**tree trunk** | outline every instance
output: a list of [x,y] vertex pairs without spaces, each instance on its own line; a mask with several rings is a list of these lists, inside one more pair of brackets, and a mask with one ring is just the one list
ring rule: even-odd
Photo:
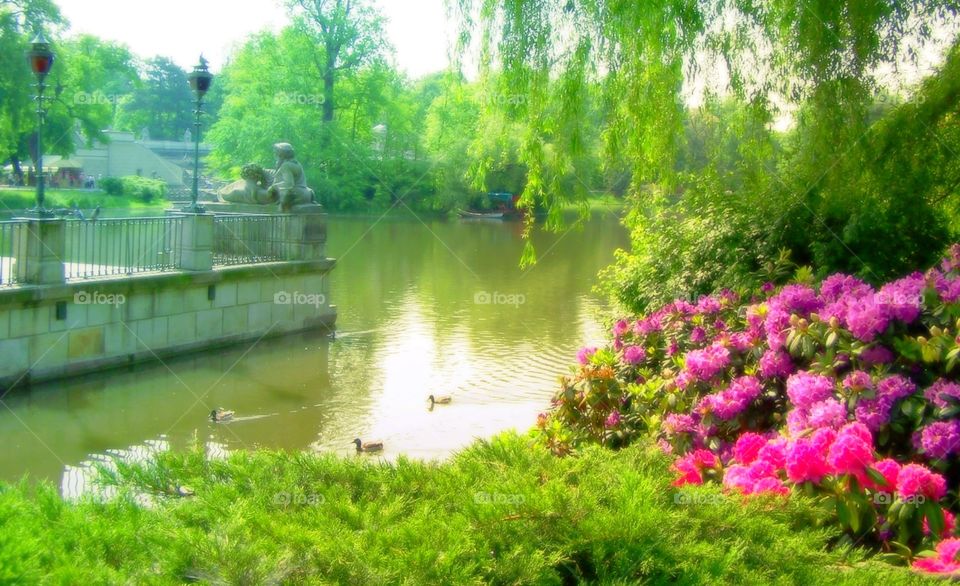
[[323,77],[324,87],[323,120],[324,123],[332,122],[334,117],[334,97],[335,75],[335,70],[329,62]]

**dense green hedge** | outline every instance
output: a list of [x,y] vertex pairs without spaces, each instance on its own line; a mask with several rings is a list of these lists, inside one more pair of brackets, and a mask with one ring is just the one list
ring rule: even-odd
[[166,455],[154,466],[122,473],[122,495],[145,485],[159,502],[155,507],[141,507],[124,498],[108,504],[63,502],[52,485],[0,487],[0,583],[204,583],[481,584],[646,583],[659,584],[918,583],[908,571],[863,560],[857,552],[826,551],[834,530],[816,528],[819,516],[802,498],[776,502],[759,498],[745,503],[706,487],[671,488],[667,457],[651,446],[634,446],[618,452],[589,447],[577,458],[558,458],[517,435],[505,435],[473,445],[441,464],[402,459],[391,465],[374,458],[240,451],[224,461],[207,461],[201,448],[186,454]]
[[146,178],[138,176],[126,176],[121,178],[107,177],[100,180],[100,188],[109,195],[118,196],[125,196],[147,202],[163,198],[166,192],[166,183],[160,180]]

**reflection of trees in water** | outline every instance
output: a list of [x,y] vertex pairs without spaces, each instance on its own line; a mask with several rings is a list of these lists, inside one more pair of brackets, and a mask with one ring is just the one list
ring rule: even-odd
[[[336,257],[356,243],[339,265],[333,279],[333,300],[345,310],[344,318],[362,320],[362,327],[374,327],[390,320],[406,290],[413,289],[421,306],[441,323],[457,320],[467,321],[477,335],[498,337],[506,341],[536,337],[549,344],[570,340],[572,327],[581,319],[578,297],[589,295],[598,271],[613,261],[613,250],[628,244],[626,233],[613,218],[597,218],[587,223],[582,231],[574,230],[567,234],[536,234],[534,241],[542,261],[523,271],[517,266],[525,242],[513,228],[516,222],[453,221],[427,221],[427,227],[416,220],[384,220],[368,231],[374,220],[332,219],[330,251]],[[517,308],[474,303],[474,295],[482,292],[525,296],[525,304]],[[437,335],[443,337],[446,327],[437,327]]]

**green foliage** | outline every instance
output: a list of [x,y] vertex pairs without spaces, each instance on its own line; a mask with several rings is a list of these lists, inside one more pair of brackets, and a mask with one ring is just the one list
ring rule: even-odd
[[[877,283],[909,267],[927,264],[944,248],[957,222],[956,50],[920,91],[896,107],[883,71],[917,63],[919,55],[929,54],[935,35],[955,42],[957,3],[946,0],[794,3],[783,2],[662,0],[639,3],[601,1],[458,0],[454,5],[461,24],[461,49],[479,36],[483,83],[501,84],[523,97],[516,104],[485,103],[478,127],[517,128],[506,135],[520,137],[516,157],[529,171],[522,203],[556,208],[584,196],[557,179],[573,167],[578,178],[590,177],[589,166],[575,164],[580,154],[603,151],[603,175],[620,183],[629,176],[634,208],[626,221],[633,235],[632,250],[621,252],[608,284],[623,305],[637,311],[668,297],[714,290],[719,282],[756,284],[757,271],[787,249],[797,263],[815,265],[822,274],[842,269]],[[475,147],[478,176],[489,175],[483,153],[497,152],[479,135]],[[793,113],[795,125],[784,133],[773,130],[782,116]],[[599,129],[602,148],[593,148],[591,130]]]
[[117,127],[139,134],[145,127],[148,131],[152,140],[181,140],[186,130],[194,131],[194,97],[188,82],[187,72],[167,57],[155,57],[146,61],[143,82],[122,99],[116,98],[120,104],[117,120]]
[[142,202],[146,203],[163,198],[166,192],[166,184],[161,180],[151,179],[139,176],[126,176],[121,178],[107,177],[100,180],[100,187],[107,194],[113,196],[125,196],[129,198],[134,198]]
[[[815,527],[823,516],[801,499],[783,504],[759,499],[744,503],[704,488],[679,493],[670,487],[667,458],[655,448],[635,446],[617,453],[589,448],[579,458],[559,458],[513,434],[474,444],[441,465],[402,458],[391,464],[329,455],[240,452],[223,461],[207,461],[201,445],[191,453],[162,455],[157,463],[121,470],[121,498],[111,503],[61,501],[52,487],[19,485],[0,488],[0,568],[11,581],[160,583],[194,581],[217,583],[277,583],[556,584],[582,582],[613,583],[767,583],[912,584],[921,581],[904,570],[867,561],[855,550],[824,551],[830,532]],[[145,494],[157,504],[146,509],[133,503],[132,494]],[[177,496],[188,485],[195,496]]]
[[99,187],[107,194],[113,196],[119,196],[123,194],[123,183],[121,178],[111,177],[105,177],[99,180]]

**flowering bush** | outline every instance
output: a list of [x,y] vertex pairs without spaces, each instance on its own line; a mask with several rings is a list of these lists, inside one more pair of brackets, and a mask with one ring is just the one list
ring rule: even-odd
[[729,290],[691,302],[677,300],[641,318],[616,321],[609,346],[582,350],[575,375],[564,379],[551,411],[538,419],[539,435],[558,454],[570,453],[586,441],[617,448],[642,435],[653,436],[665,450],[676,455],[677,485],[715,480],[731,491],[744,494],[801,492],[830,501],[844,530],[862,542],[871,540],[890,551],[905,551],[953,533],[953,519],[947,494],[960,478],[960,387],[956,369],[960,347],[960,245],[954,245],[940,266],[875,288],[854,277],[837,273],[815,287],[801,272],[799,282],[777,289],[768,285],[747,300]]

